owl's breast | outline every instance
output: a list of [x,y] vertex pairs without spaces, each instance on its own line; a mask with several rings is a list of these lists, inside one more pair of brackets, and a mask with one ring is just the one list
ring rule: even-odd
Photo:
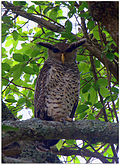
[[80,81],[79,72],[77,66],[75,71],[72,67],[65,68],[62,66],[56,67],[52,66],[48,73],[48,75],[46,81],[46,92],[47,90],[45,102],[46,106],[46,109],[48,116],[52,116],[53,119],[59,121],[63,120],[62,119],[66,120],[67,117],[69,117],[74,106],[74,105],[78,99],[79,95],[79,91]]

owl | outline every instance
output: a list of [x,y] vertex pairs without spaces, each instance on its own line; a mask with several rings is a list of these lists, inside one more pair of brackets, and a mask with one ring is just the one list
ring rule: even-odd
[[[47,43],[39,42],[38,44],[47,48],[48,48],[48,58],[45,62],[38,76],[35,88],[34,103],[35,111],[34,109],[34,114],[36,118],[40,118],[41,120],[54,121],[58,121],[63,122],[68,121],[72,121],[73,118],[77,107],[79,97],[80,83],[80,75],[76,62],[76,57],[77,47],[85,43],[86,39],[82,39],[80,40],[71,44],[65,43],[58,43],[54,45]],[[58,142],[58,140],[44,140],[43,142],[48,148]]]

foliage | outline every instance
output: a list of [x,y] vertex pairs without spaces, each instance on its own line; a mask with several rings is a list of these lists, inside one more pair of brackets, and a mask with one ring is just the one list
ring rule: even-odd
[[[5,13],[4,8],[2,10],[3,14],[2,19],[2,85],[2,98],[8,107],[16,117],[18,113],[21,109],[27,110],[31,109],[34,115],[34,92],[36,80],[40,70],[43,66],[44,62],[47,58],[47,49],[43,47],[38,47],[36,43],[41,41],[55,43],[64,40],[68,40],[68,42],[76,41],[76,37],[80,37],[80,38],[84,36],[84,27],[79,18],[81,17],[84,21],[87,30],[87,34],[91,38],[91,42],[95,43],[101,50],[101,57],[106,56],[108,60],[114,63],[118,57],[118,52],[113,48],[116,48],[116,44],[113,40],[109,33],[104,29],[106,28],[101,26],[95,21],[94,21],[89,12],[87,2],[83,1],[77,6],[76,1],[57,1],[53,2],[45,1],[33,1],[30,3],[23,1],[14,1],[13,5],[17,7],[18,6],[27,13],[31,13],[44,19],[64,29],[62,32],[55,32],[52,30],[46,29],[48,28],[37,24],[14,13],[9,11]],[[107,115],[107,121],[111,122],[115,122],[119,119],[117,118],[118,108],[118,86],[115,78],[101,61],[94,56],[90,56],[91,52],[83,47],[79,47],[77,55],[77,61],[79,70],[81,74],[80,80],[81,84],[80,91],[80,98],[78,106],[76,112],[75,116],[75,120],[88,119],[92,119],[93,120],[97,119],[105,121]],[[104,157],[108,157],[108,158],[109,163],[113,159],[109,159],[113,154],[110,144],[101,144],[101,143],[90,145],[86,142],[77,142],[74,140],[67,140],[63,142],[61,140],[57,147],[60,151],[61,146],[67,147],[71,147],[74,151],[78,148],[86,147],[89,151],[95,152],[104,153]],[[73,155],[67,157],[66,160],[69,163],[82,163],[78,156]],[[84,156],[85,162],[90,162],[91,158]],[[105,37],[106,42],[101,41],[101,34]]]

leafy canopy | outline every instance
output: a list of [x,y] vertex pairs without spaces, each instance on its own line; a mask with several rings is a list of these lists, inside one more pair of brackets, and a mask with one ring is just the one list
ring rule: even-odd
[[[43,66],[44,62],[47,58],[47,49],[43,47],[38,47],[36,43],[39,42],[48,42],[55,43],[64,40],[68,40],[68,42],[76,41],[76,37],[80,37],[80,38],[84,36],[84,27],[82,27],[80,17],[84,20],[87,30],[88,35],[91,37],[91,41],[96,42],[100,47],[102,44],[102,52],[101,56],[106,56],[108,60],[112,62],[118,57],[118,53],[111,47],[116,45],[110,35],[105,29],[105,27],[100,27],[101,31],[105,38],[108,44],[102,42],[100,36],[99,25],[93,19],[90,15],[87,2],[83,1],[77,8],[74,1],[67,1],[69,2],[59,1],[52,2],[46,1],[33,1],[29,3],[25,1],[13,1],[13,5],[17,7],[18,6],[28,14],[34,14],[34,16],[39,16],[51,23],[62,28],[64,27],[64,30],[60,32],[57,32],[46,27],[39,25],[35,22],[28,19],[22,17],[10,11],[2,16],[2,23],[2,89],[2,98],[8,107],[11,112],[20,119],[23,117],[17,115],[19,111],[23,109],[26,111],[30,109],[34,113],[34,91],[35,87],[36,79],[40,71]],[[89,51],[83,47],[79,47],[77,55],[77,61],[79,70],[81,74],[80,79],[81,84],[80,89],[80,97],[78,106],[76,112],[75,116],[75,120],[80,120],[84,119],[93,120],[97,119],[105,121],[105,114],[106,114],[108,122],[113,122],[117,120],[115,113],[118,113],[118,85],[116,85],[116,80],[113,75],[109,72],[99,59],[95,57],[91,58]],[[99,143],[94,145],[94,149],[98,149],[99,152],[101,152],[108,148],[104,155],[109,157],[113,156],[111,148],[106,144],[104,145]],[[66,140],[66,144],[61,140],[57,145],[58,151],[63,145],[66,147],[74,147],[79,144],[74,140]],[[67,157],[66,160],[69,163],[80,163],[80,159],[76,156],[72,155]],[[93,148],[89,146],[86,148],[93,152]],[[87,142],[83,142],[81,147],[87,145]],[[88,157],[85,157],[86,161],[90,162],[89,161]],[[93,65],[96,68],[93,71]],[[102,149],[100,151],[101,145],[103,145]],[[113,159],[109,159],[110,163]],[[105,112],[103,110],[104,107]],[[95,75],[97,78],[96,80]]]

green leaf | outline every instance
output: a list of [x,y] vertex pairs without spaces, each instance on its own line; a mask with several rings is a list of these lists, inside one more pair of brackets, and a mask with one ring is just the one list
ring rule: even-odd
[[86,19],[89,19],[90,17],[88,10],[87,12],[86,12],[79,14],[81,18],[82,17]]
[[5,92],[5,96],[7,96],[10,92],[11,94],[11,90],[7,88]]
[[72,17],[75,12],[76,14],[76,9],[77,8],[73,7],[72,8],[68,13],[69,18],[71,18]]
[[35,5],[33,5],[29,7],[27,11],[27,13],[33,13],[35,10]]
[[9,71],[10,69],[10,65],[7,63],[2,63],[2,69],[5,71]]
[[97,85],[106,87],[107,85],[108,87],[108,80],[104,78],[101,78],[97,80]]
[[78,157],[75,157],[75,161],[74,164],[80,164],[80,161]]
[[76,39],[76,37],[70,32],[61,32],[62,36],[63,37],[70,40],[71,41],[77,40]]
[[14,80],[19,79],[22,73],[23,67],[23,65],[18,64],[16,65],[12,68],[13,76]]
[[61,148],[62,148],[63,142],[61,139],[60,139],[58,143],[57,142],[56,146],[58,150],[59,152]]
[[62,16],[58,16],[60,17],[57,17],[57,19],[67,19],[67,17]]
[[79,118],[80,119],[84,119],[85,116],[86,118],[87,112],[82,112],[84,113],[80,113]]
[[2,18],[2,19],[4,23],[5,25],[5,23],[10,25],[11,24],[12,26],[12,17],[10,16],[5,16],[3,17]]
[[32,104],[29,100],[26,100],[26,106],[29,108]]
[[89,30],[92,30],[94,28],[95,24],[95,22],[93,21],[88,21],[87,26]]
[[[28,44],[24,44],[22,50],[25,54],[30,56],[33,57],[37,57],[35,56],[39,55],[40,51],[40,48],[36,45],[32,43]],[[30,52],[30,50],[31,50],[31,51]]]
[[100,61],[96,59],[95,58],[95,62],[96,68],[100,68]]
[[88,92],[91,86],[90,82],[89,84],[88,84],[82,89],[82,93],[84,93]]
[[33,70],[38,73],[39,71],[39,67],[37,65],[33,65]]
[[3,37],[1,38],[6,39],[7,33],[8,35],[9,28],[6,24],[2,24],[2,35]]
[[58,12],[57,8],[55,8],[51,10],[49,14],[49,18],[51,18],[51,19],[56,21],[56,19]]
[[94,89],[93,86],[92,89],[91,87],[89,91],[90,95],[90,100],[89,101],[93,104],[91,105],[95,104],[95,103],[97,99],[97,93]]
[[115,53],[109,52],[107,53],[106,54],[107,59],[110,59],[108,60],[113,61],[115,57],[114,54]]
[[10,102],[13,103],[18,102],[14,99],[5,99],[6,102]]
[[98,29],[98,25],[97,25],[93,28],[92,32],[93,30],[93,34],[95,38],[95,39],[100,40],[99,32]]
[[68,19],[65,23],[65,26],[66,32],[70,33],[72,30],[72,24]]
[[11,55],[14,49],[14,47],[12,47],[9,52],[10,52]]
[[50,37],[55,34],[54,33],[54,32],[49,32],[45,34],[44,37]]
[[13,1],[13,4],[16,6],[24,6],[26,3],[26,1]]
[[107,88],[103,86],[104,87],[100,88],[100,92],[103,97],[106,97],[110,94],[108,89]]
[[89,114],[87,119],[90,120],[95,120],[95,118],[93,114]]
[[11,39],[10,39],[6,41],[5,46],[5,47],[9,47],[12,43],[13,45],[13,40]]
[[81,12],[84,8],[88,8],[88,6],[87,2],[83,1],[85,2],[81,2],[83,3],[79,6],[78,11],[79,12]]
[[29,56],[25,55],[23,55],[24,62],[25,61],[29,61]]
[[98,109],[100,109],[104,106],[99,102],[97,103],[94,104],[94,106]]
[[19,33],[18,32],[14,30],[12,34],[13,34],[13,39],[16,41],[18,39]]
[[52,7],[46,7],[43,11],[44,16],[48,11],[52,9]]
[[116,52],[113,54],[118,57],[119,57],[119,54]]
[[2,37],[2,42],[3,44],[5,40],[7,35],[3,36]]
[[20,98],[17,103],[19,105],[24,105],[22,104],[26,103],[26,99],[24,98]]
[[22,54],[16,53],[13,54],[13,59],[16,61],[20,62],[24,62],[24,58]]
[[79,7],[78,10],[78,12],[81,12],[84,8],[83,2]]
[[4,79],[2,79],[2,86],[4,86],[8,85],[8,81]]
[[112,86],[111,91],[115,93],[119,93],[119,89],[115,87],[113,87]]
[[19,120],[23,118],[23,115],[20,115],[17,117]]
[[81,71],[83,75],[85,72],[85,75],[88,71],[89,73],[89,68],[88,64],[84,62],[80,62],[80,64],[78,66],[80,73]]
[[77,112],[80,113],[81,113],[87,110],[88,108],[89,110],[89,106],[85,105],[78,105]]
[[35,74],[35,71],[33,70],[34,69],[29,66],[25,66],[23,70],[25,73],[30,74]]
[[76,140],[70,139],[72,140],[66,140],[66,143],[72,145],[76,143]]

